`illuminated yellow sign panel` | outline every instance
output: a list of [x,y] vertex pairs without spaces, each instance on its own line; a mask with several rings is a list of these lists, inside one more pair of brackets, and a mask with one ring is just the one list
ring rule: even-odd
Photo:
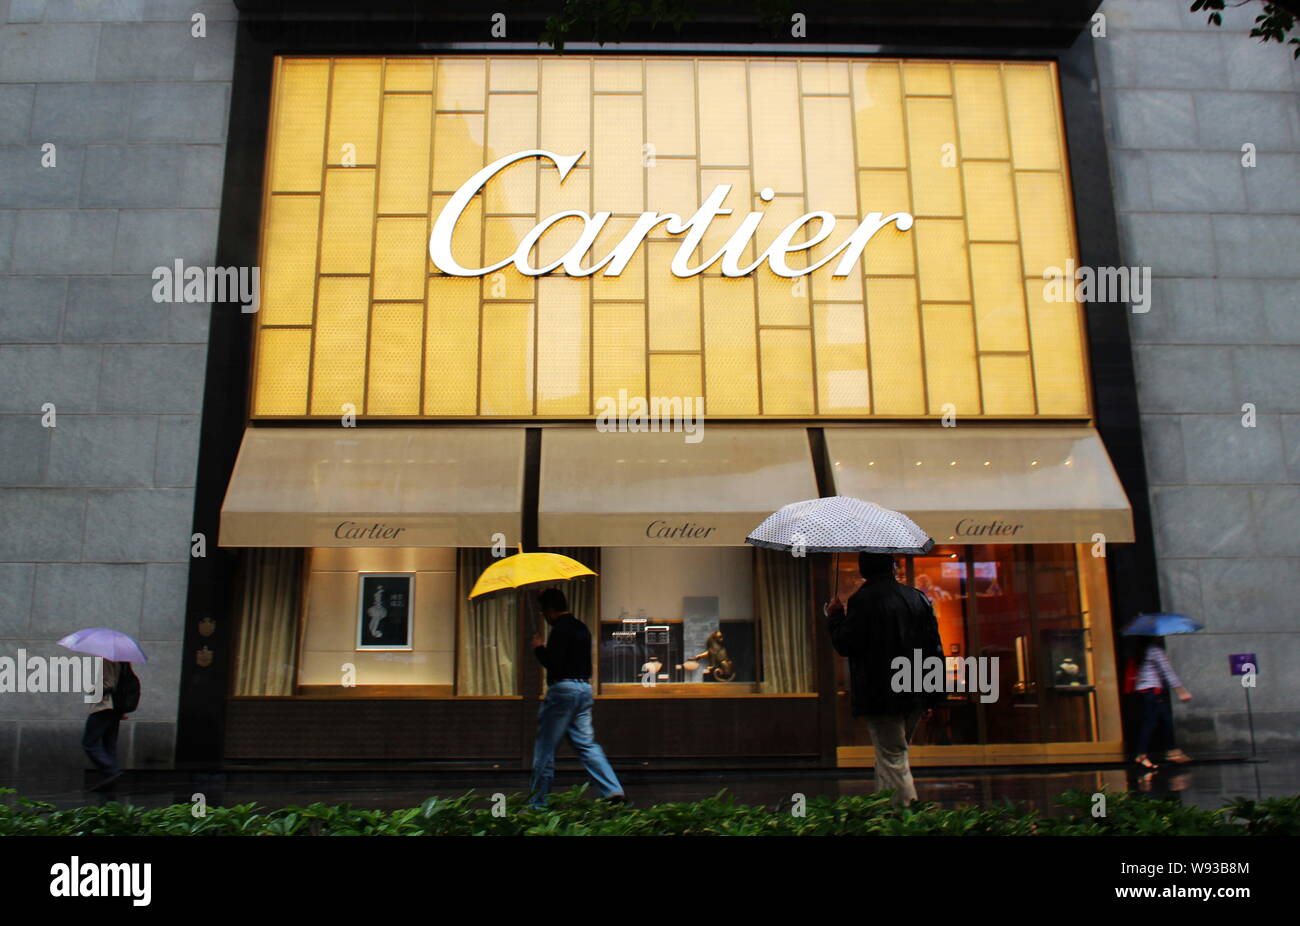
[[[713,418],[1087,417],[1089,406],[1080,309],[1044,298],[1044,270],[1077,260],[1055,69],[1049,62],[583,57],[564,56],[483,58],[284,58],[277,61],[267,172],[252,412],[257,417],[593,417],[603,396],[702,396]],[[501,168],[455,214],[454,232],[444,236],[442,267],[498,268],[478,276],[446,273],[430,259],[431,235],[455,193],[489,164],[539,149],[561,157],[521,157]],[[619,274],[581,272],[618,251]],[[693,235],[684,223],[713,202],[720,205]],[[689,277],[677,272],[720,254],[725,257]],[[682,217],[636,231],[647,215]],[[535,241],[528,260],[515,261],[522,242]]]

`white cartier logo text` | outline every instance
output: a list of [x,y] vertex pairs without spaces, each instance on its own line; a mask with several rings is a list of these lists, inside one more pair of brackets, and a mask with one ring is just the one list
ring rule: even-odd
[[[789,278],[806,275],[838,259],[831,274],[837,277],[848,276],[872,236],[892,222],[901,232],[911,229],[914,219],[910,213],[869,213],[852,233],[831,252],[805,267],[789,267],[786,256],[810,249],[829,238],[837,222],[831,212],[809,212],[787,225],[751,265],[740,263],[765,214],[750,211],[733,234],[717,252],[691,264],[713,219],[734,212],[723,205],[732,185],[718,184],[691,217],[685,219],[674,213],[643,212],[630,229],[608,254],[585,267],[582,263],[612,213],[568,210],[545,217],[521,239],[514,253],[486,267],[468,268],[459,264],[452,252],[452,236],[461,215],[476,194],[497,174],[515,162],[540,157],[555,163],[561,184],[584,153],[566,157],[541,149],[531,149],[504,156],[473,175],[453,194],[435,221],[429,240],[429,254],[436,268],[457,277],[476,277],[494,273],[512,264],[524,275],[538,277],[561,269],[571,277],[587,277],[600,271],[605,276],[619,276],[647,236],[659,226],[669,235],[684,236],[671,264],[671,272],[680,279],[696,276],[719,263],[723,277],[744,277],[766,262],[774,274]],[[545,232],[568,219],[583,223],[577,240],[562,257],[542,266],[532,265],[532,252]],[[810,226],[808,241],[794,242],[795,238],[805,226]],[[760,197],[769,202],[774,194],[766,188]]]

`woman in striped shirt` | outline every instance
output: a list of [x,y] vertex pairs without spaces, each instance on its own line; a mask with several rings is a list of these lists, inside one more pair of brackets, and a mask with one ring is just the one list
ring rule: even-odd
[[1160,638],[1150,638],[1136,673],[1134,688],[1142,704],[1142,719],[1137,742],[1138,753],[1135,762],[1147,770],[1159,767],[1148,757],[1148,749],[1158,728],[1168,746],[1165,759],[1180,764],[1190,761],[1190,757],[1174,745],[1174,728],[1169,700],[1162,695],[1165,684],[1184,702],[1193,698],[1183,685],[1169,661]]

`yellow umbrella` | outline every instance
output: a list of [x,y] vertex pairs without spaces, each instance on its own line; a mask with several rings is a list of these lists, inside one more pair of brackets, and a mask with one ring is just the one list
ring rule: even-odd
[[524,553],[520,547],[520,552],[493,563],[480,575],[468,597],[472,599],[492,593],[597,575],[594,571],[572,558],[557,553],[537,552]]

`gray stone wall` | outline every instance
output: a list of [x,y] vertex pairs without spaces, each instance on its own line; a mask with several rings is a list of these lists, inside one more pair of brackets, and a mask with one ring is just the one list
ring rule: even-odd
[[[1222,29],[1207,25],[1204,13],[1189,13],[1190,0],[1106,0],[1107,36],[1095,40],[1124,261],[1153,268],[1153,294],[1150,312],[1130,316],[1164,608],[1193,615],[1208,627],[1202,634],[1170,639],[1169,653],[1195,699],[1174,707],[1182,743],[1190,750],[1228,751],[1249,748],[1245,693],[1228,672],[1228,653],[1254,652],[1260,657],[1259,686],[1252,694],[1257,739],[1264,749],[1300,745],[1300,522],[1300,138],[1300,65],[1278,43],[1263,46],[1247,35],[1259,4],[1226,11]],[[1242,405],[1256,407],[1257,427],[1244,428]],[[1256,167],[1242,166],[1245,144],[1255,145]]]
[[[187,0],[0,0],[0,514],[0,655],[66,653],[53,642],[76,628],[106,625],[139,638],[151,661],[139,671],[145,691],[140,711],[123,726],[119,757],[135,768],[172,762],[209,305],[156,304],[151,298],[153,268],[180,258],[188,265],[210,265],[215,256],[237,14],[231,3]],[[88,764],[78,745],[86,708],[76,694],[0,694],[0,779],[49,770],[77,777]],[[191,36],[191,15],[206,15],[206,37]],[[57,408],[56,428],[41,427],[45,402]],[[55,167],[42,167],[42,145],[55,145]]]

